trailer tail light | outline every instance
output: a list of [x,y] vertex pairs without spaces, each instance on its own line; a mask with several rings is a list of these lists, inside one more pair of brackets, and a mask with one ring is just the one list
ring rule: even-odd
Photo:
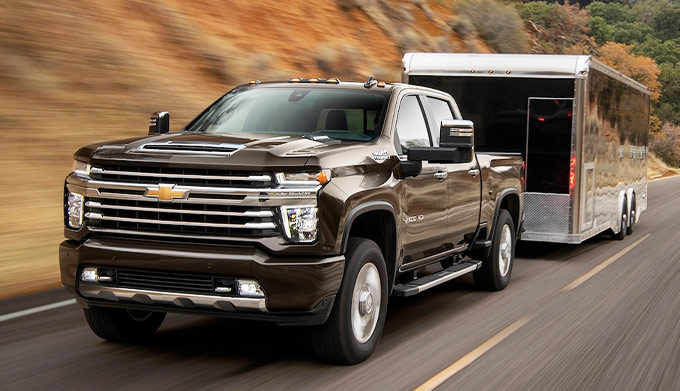
[[571,157],[570,161],[569,182],[569,189],[570,191],[574,189],[575,185],[575,170],[577,161],[576,157]]

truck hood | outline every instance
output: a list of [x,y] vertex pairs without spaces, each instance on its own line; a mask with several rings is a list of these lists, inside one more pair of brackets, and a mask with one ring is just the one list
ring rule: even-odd
[[216,166],[234,169],[261,170],[270,170],[276,168],[303,167],[309,164],[318,167],[323,163],[319,160],[326,156],[342,155],[345,163],[350,163],[352,154],[365,163],[365,156],[371,156],[371,151],[376,150],[375,142],[351,142],[322,137],[314,139],[294,136],[277,136],[269,134],[219,135],[212,135],[183,132],[176,132],[157,136],[128,139],[90,145],[80,149],[74,157],[80,160],[134,162],[153,164]]

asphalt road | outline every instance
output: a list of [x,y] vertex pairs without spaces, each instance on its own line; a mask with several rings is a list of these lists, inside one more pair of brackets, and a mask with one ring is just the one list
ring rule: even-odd
[[[420,386],[464,390],[680,390],[680,177],[650,182],[649,206],[632,236],[617,242],[602,236],[576,246],[521,243],[508,289],[494,293],[476,291],[470,279],[465,277],[412,298],[391,298],[384,333],[377,352],[365,363],[350,367],[318,363],[309,346],[304,328],[285,328],[266,324],[170,314],[156,336],[144,345],[105,343],[89,331],[80,308],[73,304],[0,322],[0,389],[15,390],[40,389],[252,389],[411,390]],[[70,299],[66,292],[52,291],[0,302],[0,315]]]

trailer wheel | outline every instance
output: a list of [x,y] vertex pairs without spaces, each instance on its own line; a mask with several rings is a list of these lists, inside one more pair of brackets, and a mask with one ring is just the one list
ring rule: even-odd
[[129,310],[118,308],[96,307],[84,308],[85,317],[92,331],[100,338],[114,342],[129,342],[140,341],[151,336],[160,326],[166,316],[166,312],[157,312],[137,310]]
[[632,234],[634,230],[634,226],[636,223],[637,214],[636,213],[636,199],[635,194],[633,194],[631,202],[631,206],[629,214],[628,222],[628,226],[626,232],[627,236]]
[[481,268],[473,272],[474,281],[479,288],[491,291],[498,291],[503,289],[509,284],[514,258],[516,237],[513,221],[508,211],[502,209],[499,213],[496,225],[494,228],[492,245],[488,257],[482,260],[482,264]]
[[622,240],[625,238],[628,225],[627,198],[624,196],[622,209],[621,214],[620,229],[618,233],[612,234],[612,238],[616,240]]
[[382,252],[375,242],[362,238],[350,238],[346,255],[346,267],[340,289],[331,314],[326,323],[313,330],[311,337],[312,347],[318,356],[328,361],[341,364],[353,364],[366,360],[376,349],[384,324],[387,307],[387,270]]

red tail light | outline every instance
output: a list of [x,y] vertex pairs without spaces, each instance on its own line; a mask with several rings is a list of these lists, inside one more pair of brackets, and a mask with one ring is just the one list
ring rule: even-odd
[[577,161],[576,157],[571,157],[570,162],[569,183],[569,188],[570,192],[575,186],[575,170],[577,162]]
[[545,122],[545,118],[543,117],[538,117],[538,121],[541,122]]

